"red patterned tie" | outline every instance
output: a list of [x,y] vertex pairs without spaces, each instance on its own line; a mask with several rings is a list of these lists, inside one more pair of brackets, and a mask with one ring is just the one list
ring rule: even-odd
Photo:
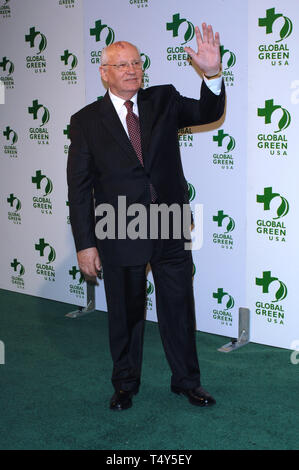
[[[140,130],[139,119],[137,115],[133,113],[133,102],[128,100],[124,103],[127,109],[126,121],[130,140],[137,156],[142,166],[144,166],[142,153],[141,140],[141,135]],[[151,199],[154,203],[157,199],[156,191],[150,182]]]

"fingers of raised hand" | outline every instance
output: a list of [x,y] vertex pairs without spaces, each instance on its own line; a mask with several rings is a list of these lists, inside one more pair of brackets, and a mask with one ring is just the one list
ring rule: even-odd
[[220,47],[220,36],[218,32],[216,32],[215,35],[215,40],[214,42],[216,46]]
[[202,43],[203,42],[203,38],[202,37],[201,32],[198,26],[196,26],[195,29],[196,36],[197,42],[198,45]]
[[203,43],[208,43],[212,45],[220,45],[220,39],[219,34],[217,31],[214,36],[212,25],[207,25],[206,23],[202,23],[202,34],[199,27],[197,25],[195,29],[198,46],[199,45]]

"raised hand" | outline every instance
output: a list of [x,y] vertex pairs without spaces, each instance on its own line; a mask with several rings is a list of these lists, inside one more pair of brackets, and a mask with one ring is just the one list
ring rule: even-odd
[[217,31],[214,36],[213,30],[211,25],[206,26],[206,23],[202,23],[202,35],[198,26],[195,28],[197,44],[198,49],[196,53],[191,47],[185,47],[184,49],[190,56],[195,65],[197,65],[204,74],[208,77],[214,76],[219,72],[221,68],[220,49],[220,39],[219,34]]

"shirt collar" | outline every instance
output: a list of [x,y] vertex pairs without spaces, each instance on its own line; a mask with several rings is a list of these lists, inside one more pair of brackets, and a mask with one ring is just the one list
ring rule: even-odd
[[[119,112],[126,100],[117,96],[110,91],[110,89],[109,88],[108,92],[111,100],[117,112]],[[137,107],[137,98],[138,92],[129,100],[133,102],[133,106],[136,105]]]

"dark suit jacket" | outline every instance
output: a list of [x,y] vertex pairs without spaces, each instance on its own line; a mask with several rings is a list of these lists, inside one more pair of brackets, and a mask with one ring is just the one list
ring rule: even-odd
[[182,167],[177,133],[180,128],[209,123],[219,119],[224,111],[225,99],[224,84],[220,96],[213,94],[203,81],[200,100],[182,97],[172,85],[154,86],[138,92],[138,107],[141,132],[144,168],[139,162],[128,137],[122,125],[107,92],[102,100],[91,103],[71,117],[70,134],[71,141],[67,169],[69,192],[70,219],[72,227],[77,251],[90,247],[98,246],[101,257],[112,264],[131,265],[147,263],[152,253],[153,245],[151,240],[97,240],[95,233],[94,205],[108,203],[116,208],[118,195],[126,196],[128,205],[132,203],[140,203],[148,207],[151,202],[149,181],[153,184],[158,195],[158,202],[169,204],[176,203],[181,204],[188,203],[188,195],[187,186]]

